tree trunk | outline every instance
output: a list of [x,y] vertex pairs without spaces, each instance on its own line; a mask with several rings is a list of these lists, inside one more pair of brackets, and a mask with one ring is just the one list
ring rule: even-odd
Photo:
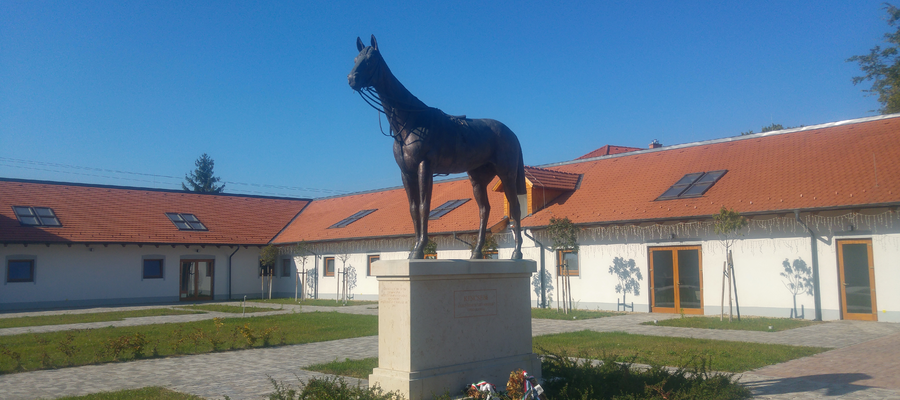
[[730,267],[730,271],[731,277],[733,284],[734,295],[735,307],[737,315],[737,320],[739,321],[741,320],[740,313],[738,296],[736,284],[736,279],[733,262],[732,252],[729,250],[728,256],[728,260]]
[[556,288],[557,310],[558,314],[560,310],[560,304],[561,300],[560,293],[561,289],[560,284],[560,273],[559,273],[561,269],[558,266],[557,271],[557,275],[556,279],[557,283]]
[[796,294],[794,294],[793,297],[793,318],[797,318],[798,316],[798,315],[796,307]]
[[[728,289],[729,311],[729,322],[733,322],[733,318],[732,297],[732,281],[729,277],[728,282]],[[730,270],[729,273],[731,272]]]
[[723,264],[722,285],[721,298],[721,302],[720,321],[724,321],[724,306],[725,286],[725,282],[727,274],[727,261],[724,261]]

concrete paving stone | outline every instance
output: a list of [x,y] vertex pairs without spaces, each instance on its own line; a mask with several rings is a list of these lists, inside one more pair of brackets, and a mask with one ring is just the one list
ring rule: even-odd
[[[233,399],[258,399],[273,391],[269,377],[285,383],[296,384],[298,379],[307,380],[312,377],[325,375],[302,370],[305,366],[348,358],[357,359],[377,356],[377,336],[366,337],[307,344],[144,360],[0,375],[0,398],[12,400],[19,399],[52,398],[67,395],[80,395],[97,392],[151,386],[163,386],[177,391],[195,394],[205,398],[222,399],[226,394]],[[358,384],[357,380],[347,380],[352,384]]]
[[900,360],[897,349],[900,349],[900,333],[866,342],[771,366],[761,368],[752,372],[758,374],[790,379],[802,378],[808,380],[830,383],[891,389],[900,389]]

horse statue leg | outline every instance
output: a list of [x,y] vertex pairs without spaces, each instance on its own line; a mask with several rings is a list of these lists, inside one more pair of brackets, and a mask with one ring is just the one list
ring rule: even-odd
[[506,188],[506,196],[509,203],[510,213],[510,219],[514,236],[515,246],[511,259],[516,260],[522,259],[523,255],[521,250],[523,242],[521,231],[521,209],[515,189]]
[[416,177],[416,191],[412,191],[405,183],[404,185],[407,189],[407,194],[410,199],[411,211],[416,231],[417,241],[412,253],[411,252],[410,259],[424,259],[424,250],[428,242],[428,223],[430,215],[430,204],[432,195],[433,183],[433,175],[431,166],[427,160],[424,160],[419,163]]
[[517,189],[518,183],[515,170],[505,175],[499,175],[503,184],[505,196],[509,205],[509,216],[514,236],[515,246],[511,259],[515,260],[522,259],[523,255],[521,249],[523,242],[521,231],[521,206],[519,202]]
[[487,187],[496,175],[494,168],[490,164],[468,171],[469,179],[473,189],[474,198],[479,209],[480,222],[477,241],[472,250],[471,259],[482,259],[488,220],[490,213],[490,206],[487,194]]
[[402,179],[405,190],[407,194],[410,214],[413,221],[416,243],[410,253],[409,259],[424,259],[424,246],[418,246],[421,242],[421,233],[419,197],[420,190],[418,180],[415,174],[411,174],[402,170]]

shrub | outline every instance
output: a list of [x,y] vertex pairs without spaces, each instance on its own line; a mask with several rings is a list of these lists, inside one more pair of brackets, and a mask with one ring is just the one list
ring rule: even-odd
[[659,366],[652,366],[648,368],[636,368],[630,363],[615,362],[619,356],[604,354],[599,361],[570,358],[564,355],[550,355],[545,357],[542,364],[544,382],[543,387],[549,394],[549,398],[562,400],[571,399],[593,399],[602,398],[628,400],[633,399],[662,399],[671,400],[704,399],[740,399],[749,398],[750,394],[749,390],[734,382],[730,374],[711,372],[709,359],[695,358],[682,367],[673,369]]
[[368,388],[350,385],[341,377],[312,378],[306,384],[300,381],[301,391],[290,386],[276,381],[270,377],[269,379],[276,390],[269,396],[270,400],[385,400],[403,400],[402,396],[394,392],[385,392],[377,386]]

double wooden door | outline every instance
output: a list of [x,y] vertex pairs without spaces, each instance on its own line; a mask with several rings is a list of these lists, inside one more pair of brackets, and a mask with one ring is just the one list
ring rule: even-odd
[[662,247],[649,249],[651,302],[653,312],[695,314],[703,314],[702,262],[700,246],[683,246],[681,247]]

